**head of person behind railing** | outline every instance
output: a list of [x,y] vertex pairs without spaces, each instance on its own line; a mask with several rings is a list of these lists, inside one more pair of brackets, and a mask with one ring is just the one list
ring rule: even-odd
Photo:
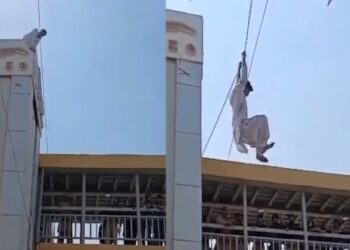
[[121,205],[118,198],[116,197],[111,197],[111,206],[114,207],[119,207],[117,208],[121,207]]
[[332,225],[332,233],[339,233],[341,230],[342,225],[343,221],[339,219],[334,219]]
[[267,226],[267,222],[265,218],[265,214],[263,213],[259,213],[257,217],[257,223],[256,221],[257,227],[265,227]]
[[[215,247],[215,249],[233,249],[235,243],[229,238],[231,238],[232,230],[232,226],[236,225],[236,222],[235,217],[227,207],[223,207],[220,212],[219,214],[216,218],[216,223],[223,226],[224,227],[218,230],[217,229],[217,233],[220,233],[220,235],[216,235],[215,238],[216,242]],[[203,241],[205,245],[206,243],[206,247],[210,246],[210,242]]]
[[301,229],[299,225],[296,222],[296,220],[297,216],[293,214],[289,214],[287,215],[286,216],[285,221],[284,225],[285,223],[286,230],[299,230]]
[[72,244],[73,242],[73,234],[72,230],[73,218],[72,216],[68,216],[71,212],[68,207],[73,207],[74,205],[74,197],[68,194],[65,194],[59,202],[57,206],[61,208],[60,213],[63,216],[59,216],[59,220],[57,229],[58,233],[58,243],[64,243],[65,238],[67,240],[67,244]]
[[236,213],[235,218],[236,225],[241,226],[243,225],[243,218],[242,214],[237,214]]
[[239,221],[237,221],[237,215],[231,213],[227,207],[223,207],[220,212],[218,216],[216,218],[216,223],[221,225],[225,227],[221,230],[219,230],[219,232],[224,233],[230,233],[232,229],[228,228],[230,227],[239,225]]
[[162,198],[162,195],[158,194],[146,194],[144,200],[144,207],[151,209],[156,209],[163,210],[165,209],[165,205]]
[[69,207],[73,207],[75,205],[74,202],[74,196],[70,195],[72,194],[66,193],[65,193],[61,199],[60,199],[58,203],[58,207],[63,208],[67,208],[65,209],[66,211],[61,210],[62,213],[67,213],[67,212],[69,209]]
[[151,194],[146,194],[143,201],[143,206],[148,209],[153,208],[153,204]]
[[136,209],[136,198],[130,198],[132,199],[127,199],[126,204],[127,207],[134,209]]
[[156,204],[158,205],[156,205],[159,210],[164,211],[166,207],[165,199],[164,195],[160,194],[158,194],[156,198]]
[[272,217],[270,227],[278,229],[283,229],[285,228],[284,223],[284,221],[282,219],[280,214],[273,214]]
[[102,220],[101,225],[100,225],[98,234],[100,239],[100,243],[103,244],[117,244],[118,226],[119,225],[115,224],[113,218],[104,217]]

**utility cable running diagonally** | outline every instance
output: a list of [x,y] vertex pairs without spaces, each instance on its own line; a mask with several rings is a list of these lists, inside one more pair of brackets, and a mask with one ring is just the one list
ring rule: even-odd
[[219,114],[212,129],[208,139],[202,152],[202,156],[204,155],[213,135],[219,121],[223,112],[225,106],[235,83],[237,78],[237,73],[234,79],[231,84],[230,88],[225,98],[225,101],[224,101],[219,113]]
[[[217,118],[212,129],[208,139],[202,152],[202,156],[203,156],[211,140],[216,128],[219,121],[223,112],[225,106],[229,98],[230,94],[237,79],[237,73],[232,82],[228,92],[226,96]],[[250,3],[248,15],[248,19],[246,32],[244,48],[244,51],[246,51],[247,43],[248,45],[248,40],[250,25],[251,16],[253,3],[253,0],[251,0]]]

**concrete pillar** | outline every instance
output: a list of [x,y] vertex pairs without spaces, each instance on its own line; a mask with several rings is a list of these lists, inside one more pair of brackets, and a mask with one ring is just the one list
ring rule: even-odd
[[138,245],[141,246],[142,244],[142,237],[143,237],[141,229],[141,212],[140,195],[140,181],[139,174],[136,174],[134,178],[135,178],[135,185],[136,201],[137,227],[137,235]]
[[307,250],[309,249],[308,244],[308,236],[307,219],[307,208],[306,203],[305,192],[303,192],[301,193],[302,205],[302,220],[303,224],[304,240],[304,249]]
[[243,227],[244,249],[247,250],[248,250],[248,213],[247,196],[247,186],[245,185],[243,185],[243,198],[242,196],[243,202]]
[[82,206],[81,217],[82,215],[81,223],[80,240],[81,244],[84,244],[85,242],[85,231],[86,213],[86,174],[85,171],[82,175]]
[[0,235],[1,249],[6,250],[17,250],[32,249],[36,196],[36,185],[38,178],[39,143],[41,128],[41,120],[42,110],[39,110],[39,100],[38,91],[40,88],[40,73],[36,61],[36,54],[30,51],[23,40],[0,40],[0,231],[5,233]]
[[166,146],[166,189],[167,243],[166,250],[202,250],[202,183],[201,160],[201,90],[203,49],[202,42],[202,17],[173,11],[167,11],[167,44],[168,48],[166,66],[166,124]]

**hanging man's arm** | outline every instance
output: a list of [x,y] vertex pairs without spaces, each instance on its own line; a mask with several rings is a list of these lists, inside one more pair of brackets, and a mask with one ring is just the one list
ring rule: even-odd
[[246,54],[245,50],[242,54],[242,62],[240,63],[241,65],[241,70],[240,77],[239,79],[244,83],[246,83],[248,79],[248,68],[246,62]]
[[237,74],[237,78],[239,82],[241,78],[241,74],[242,62],[239,62]]
[[244,119],[243,115],[243,111],[244,99],[245,97],[243,92],[244,84],[239,84],[241,85],[236,86],[231,96],[231,103],[233,111],[233,119],[232,123],[234,130],[234,134],[233,134],[236,146],[237,146],[237,150],[242,153],[247,153],[248,151],[244,144],[242,144],[240,139],[241,135],[241,124],[243,119]]

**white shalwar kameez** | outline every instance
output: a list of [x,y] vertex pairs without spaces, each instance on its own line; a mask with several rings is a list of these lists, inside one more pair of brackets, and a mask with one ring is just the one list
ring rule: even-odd
[[247,69],[244,61],[243,63],[242,76],[237,83],[234,88],[231,94],[230,99],[230,103],[232,107],[233,113],[233,118],[232,122],[234,138],[235,143],[238,151],[242,153],[247,153],[248,151],[245,145],[246,144],[256,149],[257,155],[262,155],[265,151],[267,147],[270,135],[267,116],[263,115],[258,115],[248,118],[248,111],[246,97],[244,91],[247,81]]
[[27,43],[28,47],[33,51],[35,51],[37,46],[40,41],[40,39],[42,38],[38,37],[39,32],[38,29],[33,29],[31,32],[23,36],[23,40]]

